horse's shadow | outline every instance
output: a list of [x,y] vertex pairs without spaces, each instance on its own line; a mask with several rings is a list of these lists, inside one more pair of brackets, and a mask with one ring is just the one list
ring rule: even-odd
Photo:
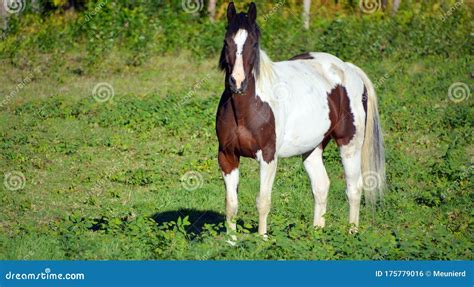
[[[225,223],[225,216],[222,214],[214,211],[206,210],[187,209],[183,208],[183,209],[161,212],[155,214],[150,217],[159,225],[162,226],[166,226],[166,223],[174,222],[178,222],[178,218],[185,219],[183,218],[188,217],[190,225],[186,227],[186,233],[190,238],[194,238],[202,234],[203,231],[206,224],[213,225],[218,234],[224,233],[226,232]],[[237,224],[239,225],[243,225],[243,221],[238,219]],[[169,228],[172,229],[171,225]]]
[[207,210],[185,209],[183,209],[161,212],[155,214],[150,217],[159,225],[164,225],[171,222],[178,222],[179,218],[183,219],[188,216],[189,226],[186,226],[186,231],[187,235],[193,236],[197,236],[201,234],[206,224],[215,225],[219,234],[225,231],[224,222],[225,218],[223,214],[213,211]]

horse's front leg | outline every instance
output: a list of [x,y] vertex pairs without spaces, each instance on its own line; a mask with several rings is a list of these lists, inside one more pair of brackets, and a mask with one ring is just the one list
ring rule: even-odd
[[270,210],[271,204],[271,196],[272,188],[275,177],[277,166],[277,159],[276,157],[272,160],[270,162],[266,162],[263,158],[257,157],[260,162],[260,192],[257,198],[257,207],[259,214],[259,222],[258,231],[260,235],[266,235],[267,231],[267,218]]
[[219,152],[218,159],[224,180],[226,189],[226,213],[227,231],[236,231],[236,222],[235,217],[237,213],[238,207],[238,197],[239,171],[238,167],[239,167],[240,158],[233,153]]

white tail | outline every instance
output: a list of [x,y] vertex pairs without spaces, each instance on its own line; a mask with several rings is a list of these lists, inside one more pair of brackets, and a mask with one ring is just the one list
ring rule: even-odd
[[376,93],[373,84],[365,73],[359,68],[351,64],[361,77],[367,90],[367,112],[365,133],[363,146],[362,149],[362,160],[361,167],[363,178],[363,186],[366,200],[374,207],[378,199],[381,199],[386,188],[385,159],[382,129],[381,128]]

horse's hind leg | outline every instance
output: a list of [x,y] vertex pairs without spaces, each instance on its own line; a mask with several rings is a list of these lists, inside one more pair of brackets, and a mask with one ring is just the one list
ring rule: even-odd
[[361,157],[361,145],[356,145],[355,143],[351,143],[351,144],[340,146],[340,151],[345,174],[347,188],[346,189],[346,193],[348,198],[350,210],[349,217],[349,223],[355,226],[351,228],[350,232],[356,232],[359,221],[360,204],[362,191]]
[[310,179],[312,191],[314,196],[315,205],[314,210],[314,220],[313,225],[316,227],[324,227],[325,223],[324,215],[326,214],[327,199],[330,183],[326,170],[323,163],[322,155],[323,151],[321,147],[318,147],[307,156],[304,160],[304,165]]

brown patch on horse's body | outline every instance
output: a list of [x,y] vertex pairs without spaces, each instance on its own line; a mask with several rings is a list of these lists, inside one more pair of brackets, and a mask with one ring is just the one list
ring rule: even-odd
[[216,131],[219,142],[219,154],[218,156],[219,164],[224,174],[228,174],[239,165],[239,156],[256,158],[256,153],[261,149],[263,160],[268,163],[273,160],[275,156],[276,145],[275,122],[274,115],[268,103],[262,102],[260,98],[255,95],[255,79],[251,77],[246,94],[233,94],[227,87],[221,98],[216,117]]
[[350,107],[350,104],[346,89],[342,85],[338,85],[328,93],[328,102],[330,111],[329,116],[331,124],[329,129],[326,133],[322,143],[323,150],[331,138],[335,140],[338,146],[347,145],[352,139],[356,131],[354,123],[354,117]]
[[[323,150],[329,142],[332,137],[339,146],[346,145],[352,140],[356,131],[354,123],[354,117],[351,110],[348,96],[345,87],[338,85],[328,93],[328,101],[330,112],[329,116],[331,124],[329,129],[326,133],[324,138],[319,147]],[[309,53],[302,53],[304,54],[296,55],[288,60],[310,60],[315,58]],[[344,81],[344,72],[338,67],[332,64],[331,68],[338,74],[341,81]],[[367,92],[364,86],[363,102],[364,108],[367,114]],[[314,65],[319,67],[320,70],[323,70],[319,63],[315,63]]]
[[[276,144],[275,123],[274,115],[269,104],[264,102],[256,95],[255,82],[255,74],[258,75],[259,71],[260,50],[258,45],[260,34],[256,19],[256,7],[254,3],[250,4],[248,13],[237,13],[232,2],[228,6],[227,14],[228,24],[224,44],[219,62],[219,67],[226,72],[225,89],[220,101],[216,117],[216,131],[219,143],[219,152],[218,156],[219,164],[224,174],[228,174],[233,170],[238,167],[241,156],[253,158],[257,158],[257,152],[261,151],[263,160],[269,164],[275,157]],[[236,61],[236,45],[234,37],[239,30],[247,30],[248,36],[242,48],[243,69],[245,77],[239,89],[231,75]]]
[[311,54],[307,52],[307,53],[300,54],[293,57],[289,59],[289,61],[300,60],[309,60],[314,59],[314,58],[315,57],[311,56]]

